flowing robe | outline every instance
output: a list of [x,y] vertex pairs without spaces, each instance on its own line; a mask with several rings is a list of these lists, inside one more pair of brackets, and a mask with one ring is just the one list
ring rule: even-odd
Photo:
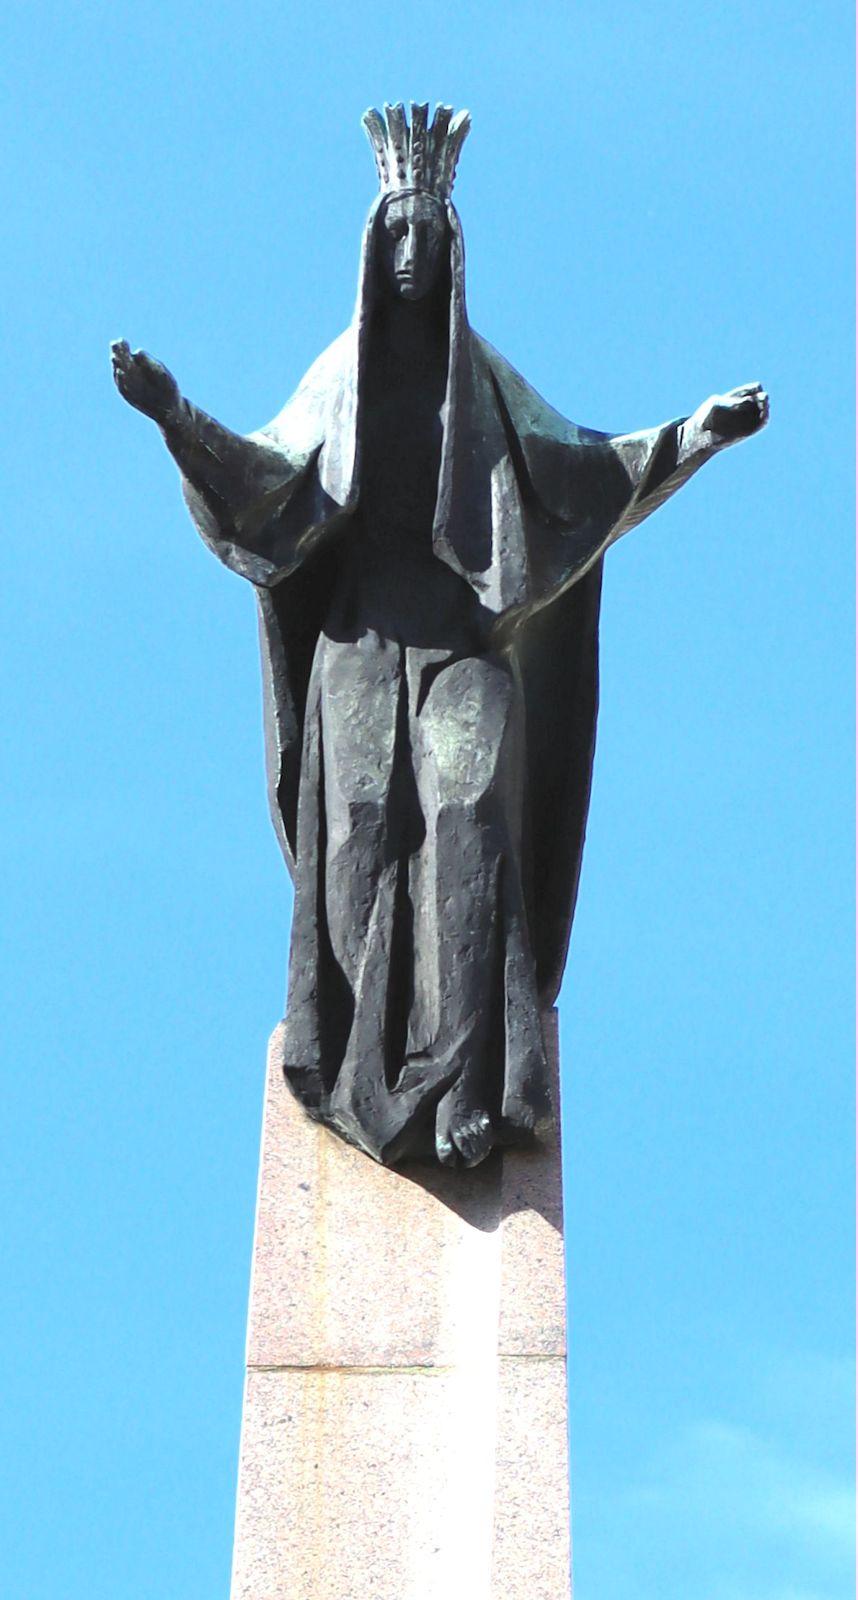
[[564,966],[580,868],[595,738],[599,601],[604,550],[678,488],[712,450],[683,419],[639,434],[612,436],[566,422],[467,324],[461,225],[448,204],[450,250],[447,384],[442,439],[428,521],[399,501],[393,518],[386,507],[383,435],[365,414],[375,284],[375,207],[365,230],[356,316],[348,330],[318,359],[280,415],[260,433],[238,438],[189,405],[165,436],[184,474],[186,497],[198,529],[217,556],[256,587],[260,616],[269,786],[274,823],[296,885],[283,1066],[290,1085],[310,1113],[382,1161],[429,1153],[437,1108],[450,1094],[489,1111],[496,1144],[532,1139],[551,1117],[540,1013],[554,1002]]

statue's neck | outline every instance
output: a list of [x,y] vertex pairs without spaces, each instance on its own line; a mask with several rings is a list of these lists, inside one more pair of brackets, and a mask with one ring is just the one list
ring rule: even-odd
[[423,301],[412,303],[390,297],[379,310],[376,331],[380,348],[396,360],[422,366],[441,362],[446,366],[448,354],[448,319],[446,306],[440,306],[436,297],[432,296]]

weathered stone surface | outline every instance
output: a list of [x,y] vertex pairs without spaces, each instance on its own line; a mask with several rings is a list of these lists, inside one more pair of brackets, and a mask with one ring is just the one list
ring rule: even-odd
[[557,1015],[553,1011],[544,1018],[548,1059],[553,1063],[554,1130],[542,1153],[510,1152],[503,1159],[501,1169],[501,1290],[499,1312],[498,1350],[503,1356],[534,1355],[566,1357],[566,1311],[561,1166]]
[[[494,1398],[484,1381],[482,1394],[464,1369],[391,1369],[249,1372],[242,1443],[242,1509],[237,1531],[232,1600],[437,1600],[445,1596],[487,1596],[492,1557]],[[554,1600],[555,1590],[531,1591],[532,1600]]]
[[490,1600],[567,1600],[571,1593],[566,1385],[566,1361],[560,1357],[539,1358],[523,1355],[500,1358],[497,1386],[493,1543]]
[[[399,1173],[379,1166],[304,1116],[283,1082],[276,1034],[269,1057],[248,1337],[248,1366],[241,1442],[232,1600],[444,1600],[447,1595],[477,1600],[565,1600],[570,1593],[561,1170],[556,1140],[541,1153],[497,1152],[473,1172],[426,1165]],[[557,1072],[556,1023],[546,1029],[547,1056]]]
[[275,1033],[267,1088],[248,1339],[248,1363],[252,1366],[442,1366],[452,1362],[482,1312],[487,1275],[496,1298],[500,1266],[501,1158],[496,1156],[474,1171],[445,1171],[434,1164],[414,1165],[400,1173],[367,1161],[365,1156],[298,1112],[277,1066],[278,1037]]

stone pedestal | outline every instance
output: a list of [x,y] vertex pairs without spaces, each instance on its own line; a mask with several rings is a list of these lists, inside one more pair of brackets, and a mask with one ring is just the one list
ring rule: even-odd
[[[269,1060],[251,1290],[231,1600],[566,1600],[570,1597],[564,1273],[559,1142],[543,1152],[495,1154],[475,1170],[450,1172],[427,1164],[390,1172],[307,1120],[282,1081],[273,1048]],[[556,1062],[556,1021],[550,1017],[551,1044]]]

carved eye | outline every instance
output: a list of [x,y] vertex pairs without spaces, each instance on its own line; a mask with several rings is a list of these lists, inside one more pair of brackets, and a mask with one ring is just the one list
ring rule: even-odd
[[388,223],[388,229],[392,238],[397,242],[406,236],[407,229],[407,225],[403,219],[396,219]]

